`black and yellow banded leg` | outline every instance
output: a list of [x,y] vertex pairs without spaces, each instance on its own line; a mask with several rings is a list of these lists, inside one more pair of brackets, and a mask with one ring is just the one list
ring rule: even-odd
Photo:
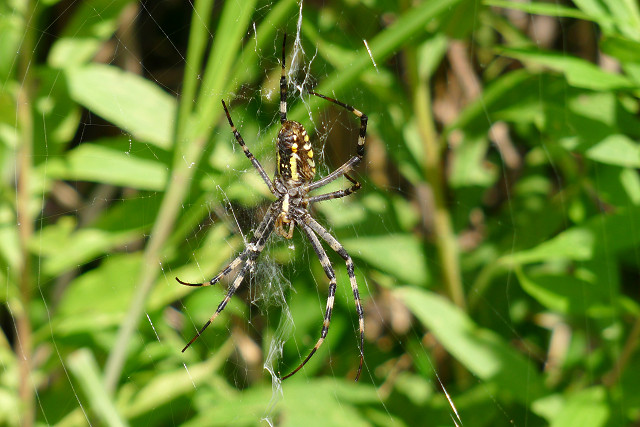
[[215,312],[199,331],[196,334],[182,350],[183,353],[207,328],[215,319],[219,314],[226,306],[228,302],[237,290],[242,282],[247,272],[251,267],[253,265],[254,261],[249,258],[238,274],[229,288],[226,295],[219,305]]
[[368,119],[367,115],[347,104],[327,96],[311,91],[308,92],[313,95],[314,95],[340,106],[351,112],[360,119],[360,127],[356,150],[356,155],[351,158],[337,169],[325,177],[308,185],[307,190],[308,192],[321,187],[333,181],[343,175],[348,173],[364,158],[366,134]]
[[176,277],[176,280],[180,283],[189,286],[208,286],[214,284],[243,262],[244,264],[228,289],[227,294],[221,302],[215,312],[200,330],[196,334],[182,350],[183,353],[208,327],[225,307],[230,299],[235,293],[240,286],[247,273],[252,267],[265,246],[267,240],[273,230],[275,219],[275,215],[276,209],[272,207],[268,212],[256,231],[253,238],[241,255],[236,258],[215,277],[209,282],[198,284],[192,284],[183,282]]
[[280,120],[283,124],[287,119],[287,81],[285,71],[285,59],[286,37],[286,32],[283,37],[282,52],[281,68],[280,87]]
[[300,226],[308,238],[319,259],[322,266],[329,281],[329,288],[327,301],[323,324],[321,330],[320,337],[309,354],[296,369],[281,378],[283,380],[293,375],[303,367],[317,351],[324,341],[328,332],[335,299],[336,283],[335,273],[330,261],[318,238],[312,230],[306,224],[300,224]]
[[236,128],[233,122],[224,100],[222,100],[222,104],[229,124],[236,140],[243,150],[246,156],[257,170],[265,183],[266,183],[271,193],[277,197],[278,195],[272,183],[263,167],[250,151],[246,145],[242,137],[239,132]]
[[199,287],[210,286],[214,285],[231,272],[245,262],[252,252],[255,252],[255,247],[257,243],[262,241],[264,243],[270,234],[273,227],[273,223],[275,216],[276,209],[271,208],[267,213],[257,228],[254,232],[251,242],[246,246],[244,251],[233,260],[214,277],[208,282],[195,283],[185,282],[176,277],[175,278],[179,283],[186,286]]
[[318,202],[340,198],[348,196],[353,193],[357,191],[361,188],[361,184],[355,180],[345,173],[344,177],[348,179],[353,185],[346,189],[320,195],[310,197],[308,200],[309,204],[317,203]]
[[364,312],[362,306],[354,270],[354,264],[351,258],[347,252],[337,239],[330,234],[325,228],[309,215],[305,215],[301,226],[306,225],[331,247],[336,253],[342,257],[345,261],[357,312],[359,325],[360,345],[359,344],[360,358],[359,366],[355,380],[358,381],[362,370],[364,358]]

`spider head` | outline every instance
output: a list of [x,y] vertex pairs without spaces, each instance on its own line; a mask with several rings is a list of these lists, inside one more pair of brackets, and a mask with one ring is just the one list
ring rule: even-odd
[[315,175],[315,163],[313,158],[314,154],[311,145],[309,137],[304,127],[298,122],[288,120],[283,123],[278,135],[277,146],[277,175],[288,181],[292,181],[298,183],[307,183],[312,181]]

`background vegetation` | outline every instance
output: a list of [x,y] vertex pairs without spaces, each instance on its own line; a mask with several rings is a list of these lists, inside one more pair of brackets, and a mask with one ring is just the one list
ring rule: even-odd
[[[307,1],[281,0],[167,2],[14,0],[0,3],[0,281],[3,285],[0,346],[0,425],[258,425],[435,425],[620,426],[640,423],[639,291],[640,247],[639,111],[640,77],[640,11],[636,0],[510,1],[496,0],[362,1]],[[238,251],[263,213],[270,195],[233,141],[219,102],[225,98],[248,145],[270,172],[274,169],[273,136],[277,128],[279,54],[284,31],[289,33],[288,59],[298,54],[292,80],[357,106],[370,116],[367,159],[357,172],[365,187],[352,198],[319,204],[316,214],[354,255],[366,316],[366,366],[360,382],[355,384],[357,320],[343,262],[331,253],[340,282],[329,339],[307,367],[277,388],[263,365],[266,358],[274,370],[288,371],[304,357],[319,333],[328,284],[319,263],[298,232],[292,243],[275,238],[261,258],[252,280],[199,341],[183,354],[179,350],[212,313],[224,292],[224,286],[196,289],[179,286],[173,279],[208,280]],[[358,124],[351,115],[295,91],[291,85],[290,117],[318,130],[317,145],[321,175],[353,155]],[[290,317],[294,323],[280,359],[266,356]]]

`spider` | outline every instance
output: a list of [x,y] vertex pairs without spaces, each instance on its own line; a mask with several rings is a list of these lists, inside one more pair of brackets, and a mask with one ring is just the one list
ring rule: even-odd
[[[249,150],[233,122],[224,100],[222,105],[235,139],[276,199],[270,206],[266,214],[254,232],[253,238],[241,253],[207,283],[187,283],[175,277],[183,285],[200,287],[214,285],[234,270],[240,269],[215,312],[184,348],[183,353],[217,317],[237,290],[264,248],[267,240],[273,231],[287,239],[292,239],[296,224],[308,238],[329,280],[328,298],[320,337],[306,358],[293,371],[281,378],[283,380],[292,376],[308,362],[325,340],[330,324],[336,288],[336,279],[333,267],[319,239],[323,241],[345,261],[359,320],[359,364],[355,380],[359,380],[364,360],[364,316],[355,275],[353,261],[339,241],[311,216],[309,207],[318,202],[345,197],[360,189],[362,185],[347,174],[363,160],[368,116],[351,106],[327,96],[311,91],[309,93],[346,109],[359,118],[360,127],[355,156],[324,178],[314,181],[315,171],[314,153],[307,132],[301,123],[287,119],[287,80],[285,72],[286,33],[283,38],[280,85],[280,116],[281,126],[277,139],[277,167],[274,179],[270,180],[263,167]],[[350,188],[313,196],[309,194],[342,176],[352,183]]]

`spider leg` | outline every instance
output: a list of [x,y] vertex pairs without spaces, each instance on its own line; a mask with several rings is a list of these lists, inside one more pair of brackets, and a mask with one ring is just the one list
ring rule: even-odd
[[360,356],[360,360],[358,369],[355,380],[358,381],[362,370],[364,358],[364,315],[356,279],[354,272],[354,266],[353,261],[339,241],[328,232],[325,228],[309,215],[304,215],[302,224],[306,224],[310,229],[319,235],[321,239],[325,241],[333,250],[345,260],[346,265],[355,302],[359,323],[360,345],[359,344]]
[[184,353],[188,347],[200,336],[215,319],[219,314],[226,306],[228,302],[235,292],[236,292],[244,278],[247,272],[253,263],[253,260],[248,260],[238,274],[229,288],[226,295],[219,305],[214,314],[210,318],[204,325],[188,343],[182,350]]
[[186,286],[199,287],[209,286],[214,285],[223,278],[245,261],[247,257],[248,250],[246,249],[214,277],[208,282],[199,283],[195,283],[185,282],[176,277],[175,278],[179,283]]
[[299,224],[308,238],[319,259],[327,277],[330,281],[325,315],[320,337],[315,345],[308,355],[297,368],[287,375],[280,378],[283,380],[290,377],[296,373],[308,362],[325,340],[329,328],[334,302],[336,287],[336,280],[335,273],[330,261],[317,236],[306,224]]
[[[249,271],[264,248],[267,240],[273,230],[274,221],[277,204],[273,204],[256,231],[254,237],[242,254],[238,257],[226,268],[217,276],[212,281],[218,277],[223,277],[226,270],[238,261],[236,265],[239,265],[243,257],[246,262],[237,275],[229,288],[224,298],[218,306],[215,312],[210,318],[182,350],[183,353],[206,329],[226,306],[228,302],[240,286],[246,274]],[[176,278],[181,284],[183,282]]]
[[286,38],[287,34],[285,33],[283,38],[282,51],[281,71],[280,84],[280,118],[282,124],[287,120],[286,113],[287,115],[287,82],[285,72],[285,56]]
[[368,119],[367,115],[363,113],[351,106],[342,102],[321,94],[309,90],[310,94],[317,96],[344,108],[356,115],[360,120],[360,126],[359,135],[357,143],[356,156],[354,156],[333,172],[325,177],[308,185],[307,190],[310,191],[321,187],[329,183],[343,175],[349,172],[363,159],[365,151],[365,142]]
[[349,188],[328,193],[310,197],[308,200],[309,204],[315,203],[327,200],[335,199],[345,197],[357,191],[361,188],[361,184],[355,180],[345,173],[344,177],[348,179],[353,185]]
[[177,277],[174,278],[182,285],[196,287],[201,287],[214,285],[236,268],[246,261],[251,251],[250,250],[251,246],[262,239],[266,229],[270,227],[269,223],[273,220],[275,209],[271,208],[267,213],[262,221],[256,229],[250,243],[240,255],[239,255],[224,268],[220,272],[220,273],[207,282],[197,283],[184,282]]
[[277,193],[276,192],[273,184],[263,167],[250,151],[246,145],[242,137],[236,128],[233,122],[224,100],[222,100],[222,104],[227,118],[235,138],[243,150],[245,154],[259,173],[263,180],[267,185],[271,193],[277,197]]

